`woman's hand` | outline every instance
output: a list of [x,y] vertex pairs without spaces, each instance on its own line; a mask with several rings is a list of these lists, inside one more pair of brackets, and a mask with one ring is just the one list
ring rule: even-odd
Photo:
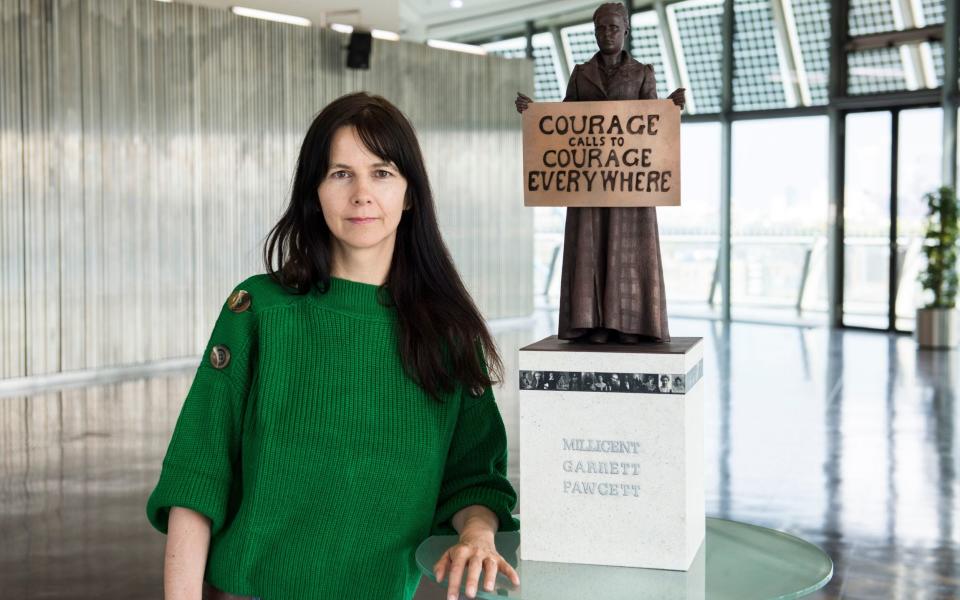
[[678,88],[671,93],[668,97],[669,100],[672,100],[675,105],[679,106],[682,111],[685,104],[685,88]]
[[531,98],[523,94],[518,92],[517,97],[515,101],[515,105],[518,113],[521,113],[528,108],[530,104],[534,102]]
[[433,568],[438,584],[448,575],[448,600],[456,600],[459,596],[459,592],[464,569],[467,569],[465,586],[467,597],[474,598],[477,592],[481,567],[484,572],[484,590],[493,591],[498,569],[507,575],[514,585],[519,585],[519,576],[511,565],[496,551],[493,533],[488,531],[475,532],[465,531],[460,534],[459,542],[447,550]]

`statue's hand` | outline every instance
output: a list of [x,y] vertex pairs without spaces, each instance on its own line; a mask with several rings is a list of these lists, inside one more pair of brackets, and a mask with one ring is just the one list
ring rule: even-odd
[[530,104],[534,102],[531,98],[523,94],[518,92],[517,97],[515,101],[516,108],[518,113],[521,113],[528,108]]
[[674,104],[678,106],[682,111],[685,104],[685,88],[678,88],[669,95],[668,99],[672,100]]

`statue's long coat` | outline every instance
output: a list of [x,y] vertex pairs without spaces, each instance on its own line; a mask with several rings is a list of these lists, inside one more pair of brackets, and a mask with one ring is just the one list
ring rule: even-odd
[[[654,207],[600,208],[569,207],[567,211],[562,271],[558,338],[573,339],[595,328],[603,328],[664,341],[669,341],[665,293],[659,245],[656,212]],[[657,99],[654,69],[633,59],[624,51],[621,58],[624,62],[606,86],[601,72],[599,51],[587,62],[576,66],[571,74],[564,101],[580,101]]]

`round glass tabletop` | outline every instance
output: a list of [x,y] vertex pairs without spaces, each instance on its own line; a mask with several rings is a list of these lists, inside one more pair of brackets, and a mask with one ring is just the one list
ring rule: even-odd
[[[477,598],[522,598],[526,600],[555,600],[593,598],[639,600],[648,598],[657,600],[708,598],[712,600],[790,599],[802,597],[823,587],[833,575],[833,562],[819,547],[793,536],[768,528],[716,518],[706,518],[706,539],[688,572],[519,560],[520,532],[496,533],[496,544],[499,552],[518,572],[521,584],[515,588],[504,575],[498,574],[495,589],[490,592],[478,589]],[[446,549],[456,543],[458,536],[432,536],[419,545],[416,552],[417,564],[424,575],[434,579],[432,568]]]

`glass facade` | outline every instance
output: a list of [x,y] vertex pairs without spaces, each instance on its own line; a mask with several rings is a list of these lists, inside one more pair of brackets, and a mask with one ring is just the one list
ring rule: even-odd
[[[734,0],[734,56],[733,111],[826,105],[829,76],[829,39],[831,2],[825,0]],[[654,65],[659,97],[665,97],[676,87],[686,87],[688,114],[719,113],[721,97],[722,24],[723,0],[686,0],[666,5],[667,22],[661,24],[654,9],[634,13],[631,23],[630,52],[637,60]],[[937,39],[898,46],[854,51],[848,55],[848,95],[870,94],[939,87],[943,79],[943,43]],[[558,62],[562,55],[570,66],[587,61],[596,51],[592,21],[561,28],[562,49],[555,48],[553,36],[546,32],[534,36],[535,76],[538,100],[562,99],[565,87]],[[889,0],[850,0],[848,25],[851,37],[940,24],[944,22],[944,0],[914,0],[896,5]],[[520,37],[483,45],[492,53],[512,57],[525,56],[525,41]],[[667,50],[667,36],[676,54],[676,65],[672,66]]]

